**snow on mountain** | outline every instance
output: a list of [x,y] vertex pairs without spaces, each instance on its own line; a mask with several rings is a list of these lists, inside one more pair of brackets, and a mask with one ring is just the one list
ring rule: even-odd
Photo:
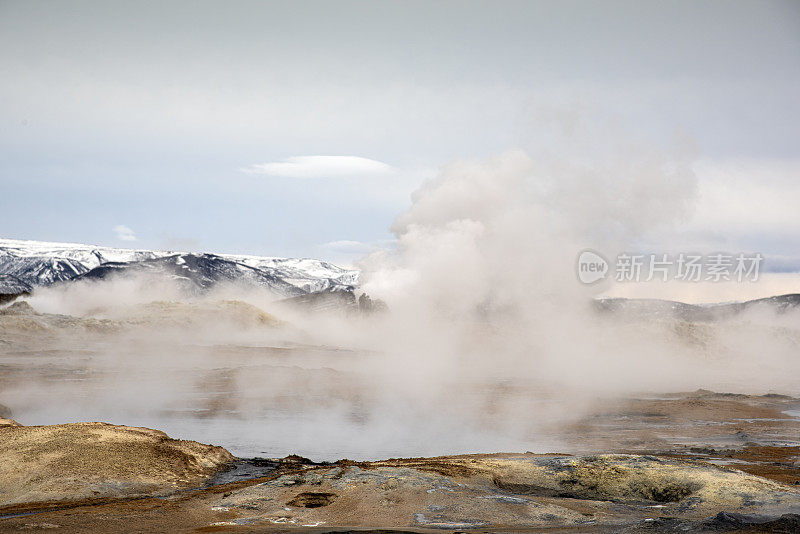
[[16,295],[32,291],[32,287],[18,278],[12,275],[0,274],[0,298],[4,295]]
[[196,254],[187,253],[130,262],[111,262],[102,264],[78,276],[72,280],[100,279],[119,274],[147,274],[170,278],[187,291],[201,291],[209,289],[219,283],[229,283],[243,285],[264,287],[276,294],[286,297],[301,295],[307,293],[303,288],[297,287],[268,271],[255,268],[212,254]]
[[303,289],[305,293],[310,293],[329,290],[337,286],[358,286],[359,271],[353,270],[347,270],[321,260],[309,259],[298,259],[227,255],[223,254],[221,257],[258,269],[273,273],[294,286]]
[[67,243],[58,243],[18,240],[0,239],[0,274],[12,275],[32,286],[48,285],[56,282],[69,280],[106,262],[127,262],[154,258],[168,253],[157,253],[148,251],[119,249]]
[[179,281],[187,287],[203,290],[221,282],[242,283],[265,287],[282,296],[293,296],[320,291],[332,291],[357,285],[359,273],[319,260],[251,256],[241,255],[191,253],[122,249],[79,244],[0,239],[0,291],[12,292],[12,285],[34,287],[77,279],[101,279],[113,273],[146,273],[163,275]]

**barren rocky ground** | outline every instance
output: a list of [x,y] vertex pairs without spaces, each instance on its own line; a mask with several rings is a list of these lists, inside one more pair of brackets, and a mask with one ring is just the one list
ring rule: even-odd
[[[781,408],[797,403],[796,399],[772,396],[753,397],[697,392],[659,400],[633,399],[607,406],[572,429],[584,447],[608,445],[613,432],[624,436],[610,454],[579,455],[518,453],[486,454],[360,462],[344,460],[331,464],[316,464],[298,457],[277,461],[238,460],[231,471],[232,456],[220,448],[172,439],[157,431],[99,424],[40,427],[1,426],[3,465],[0,470],[2,530],[61,528],[65,531],[208,531],[297,530],[338,531],[348,529],[605,532],[681,532],[685,531],[796,532],[800,522],[800,485],[800,446],[787,444],[800,428],[798,420],[781,416]],[[660,430],[659,449],[624,452],[627,437],[647,430]],[[678,423],[661,426],[659,410],[669,413]],[[711,413],[722,415],[715,425],[705,426]],[[755,441],[736,440],[743,435]]]

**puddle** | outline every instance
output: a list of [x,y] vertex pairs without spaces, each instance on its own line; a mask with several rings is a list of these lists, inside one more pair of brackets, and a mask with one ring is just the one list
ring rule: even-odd
[[735,464],[742,465],[746,465],[752,463],[747,461],[736,459],[726,459],[708,458],[704,460],[705,462],[720,466],[737,465]]
[[261,458],[247,458],[243,459],[238,459],[229,470],[217,474],[208,482],[207,486],[214,486],[239,481],[246,480],[268,476],[277,470],[280,464],[277,460]]

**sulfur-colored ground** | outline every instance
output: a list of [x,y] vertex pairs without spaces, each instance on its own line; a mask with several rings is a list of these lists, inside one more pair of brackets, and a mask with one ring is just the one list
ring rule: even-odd
[[[169,498],[127,500],[0,519],[0,530],[60,528],[64,531],[166,532],[339,531],[351,529],[385,529],[397,531],[483,531],[646,532],[701,531],[721,512],[757,515],[774,518],[773,524],[797,526],[790,514],[800,512],[800,489],[737,471],[698,462],[633,455],[603,455],[586,457],[522,454],[498,454],[414,459],[399,459],[368,463],[339,462],[333,465],[288,465],[273,476],[176,494]],[[751,526],[740,531],[763,531]]]
[[800,490],[740,472],[692,462],[628,455],[603,455],[584,458],[528,455],[476,456],[397,460],[322,468],[284,475],[267,482],[232,491],[211,505],[232,515],[226,521],[238,525],[292,525],[297,527],[346,525],[364,528],[504,529],[566,527],[621,527],[663,516],[697,521],[723,511],[780,515],[789,511],[800,512]]
[[98,423],[78,423],[29,427],[11,424],[0,426],[0,508],[15,505],[164,494],[201,485],[222,467],[232,462],[233,458],[225,449],[189,441],[172,439],[160,431]]

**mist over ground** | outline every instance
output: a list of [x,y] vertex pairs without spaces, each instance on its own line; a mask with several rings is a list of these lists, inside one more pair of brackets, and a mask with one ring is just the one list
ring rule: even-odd
[[[269,292],[230,286],[190,295],[168,281],[134,277],[72,283],[38,289],[26,301],[38,313],[67,315],[73,318],[20,316],[5,335],[10,367],[0,398],[25,425],[97,420],[158,428],[189,439],[221,444],[240,456],[301,454],[317,459],[431,455],[465,452],[570,450],[559,430],[587,415],[599,399],[706,389],[723,392],[800,394],[799,312],[759,308],[714,322],[601,314],[592,306],[592,299],[616,289],[609,283],[586,287],[575,278],[575,255],[584,248],[619,251],[674,226],[694,208],[696,179],[684,150],[661,151],[626,148],[618,156],[597,158],[532,157],[517,149],[483,161],[453,161],[415,192],[411,206],[394,220],[397,247],[362,258],[362,291],[387,303],[386,311],[370,314],[317,312],[280,302]],[[27,327],[46,320],[52,327],[33,335]]]

